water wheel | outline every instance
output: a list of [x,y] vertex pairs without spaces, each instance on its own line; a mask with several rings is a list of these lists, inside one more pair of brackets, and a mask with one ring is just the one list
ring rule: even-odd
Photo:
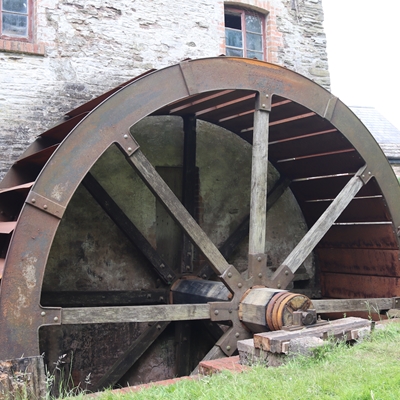
[[[326,311],[360,310],[358,299],[374,298],[380,309],[391,308],[400,294],[400,274],[398,228],[400,224],[399,185],[382,151],[364,126],[342,102],[311,81],[284,68],[255,60],[222,57],[189,61],[140,76],[68,113],[60,124],[40,135],[8,172],[0,189],[1,223],[0,360],[43,354],[49,367],[67,353],[72,377],[76,385],[91,373],[92,389],[151,381],[190,373],[201,359],[234,354],[237,340],[246,338],[261,325],[267,329],[280,328],[290,317],[291,301],[309,305],[309,296],[316,305],[324,299],[341,299],[336,307],[319,307]],[[264,295],[265,306],[272,297],[266,318],[249,308]],[[281,294],[285,288],[294,294]]]

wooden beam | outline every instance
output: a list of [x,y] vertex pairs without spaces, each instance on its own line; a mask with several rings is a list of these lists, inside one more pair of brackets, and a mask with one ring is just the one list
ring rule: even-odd
[[140,335],[126,350],[103,376],[91,389],[94,392],[115,386],[118,382],[125,374],[138,360],[156,340],[166,328],[169,324],[169,322],[155,322],[152,326],[142,332]]
[[115,323],[128,322],[147,322],[170,321],[197,320],[210,319],[210,308],[209,304],[188,304],[186,305],[164,305],[142,306],[108,307],[69,308],[62,309],[62,313],[61,324],[66,325],[71,324]]
[[165,262],[138,229],[106,191],[92,175],[88,173],[82,182],[84,186],[112,220],[126,236],[138,249],[147,259],[153,267],[155,271],[165,283],[170,284],[176,277],[175,273],[167,266]]
[[[319,242],[328,231],[343,211],[358,192],[364,184],[364,182],[361,178],[362,173],[367,168],[364,165],[350,180],[326,210],[289,255],[283,262],[281,266],[275,272],[271,279],[272,282],[278,282],[281,277],[281,274],[289,270],[294,274]],[[287,285],[281,285],[278,283],[277,287],[284,289]]]
[[41,293],[41,305],[47,307],[87,307],[92,306],[96,307],[107,306],[149,305],[158,303],[165,304],[169,297],[169,288],[163,289],[136,290],[128,291],[115,290],[109,291],[46,291]]
[[[196,191],[198,179],[198,173],[196,169],[196,115],[183,115],[184,131],[183,162],[182,180],[182,203],[183,205],[193,218],[196,218],[195,214],[196,208]],[[181,273],[186,273],[193,272],[193,263],[194,247],[187,236],[184,234],[183,239],[182,254]]]
[[221,274],[230,266],[221,254],[216,247],[180,202],[161,178],[155,169],[139,149],[132,154],[128,159],[137,171],[152,192],[164,205],[171,215],[182,228],[189,237],[194,245],[202,252],[216,273]]
[[[266,241],[266,207],[267,189],[268,167],[268,148],[269,126],[269,112],[260,108],[260,95],[258,95],[256,101],[256,110],[254,114],[253,143],[252,154],[251,198],[250,207],[249,253],[250,254],[265,254]],[[249,270],[249,276],[253,275]]]
[[369,312],[378,313],[382,310],[387,310],[397,308],[397,306],[395,303],[396,300],[392,298],[367,298],[363,299],[330,299],[312,300],[313,307],[314,307],[317,313],[326,313],[343,312],[362,311]]

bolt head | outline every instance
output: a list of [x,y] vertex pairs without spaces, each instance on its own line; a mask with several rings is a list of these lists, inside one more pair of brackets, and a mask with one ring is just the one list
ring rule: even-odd
[[235,334],[236,339],[237,337],[238,339],[240,335],[237,331]]
[[49,208],[48,207],[46,204],[42,207],[45,209]]
[[262,278],[262,273],[259,273],[258,276],[260,278]]
[[43,318],[46,314],[46,312],[42,311],[41,314],[41,315]]
[[127,149],[129,152],[133,150],[132,149],[131,147],[127,147],[129,148]]
[[237,287],[238,286],[240,288],[242,288],[242,283],[238,283]]
[[190,271],[191,267],[188,265],[186,265],[186,270],[189,271]]
[[288,271],[285,271],[285,274],[286,276],[290,274],[289,273]]
[[165,268],[165,264],[161,263],[163,264],[160,264],[160,268],[162,269]]
[[124,138],[127,139],[128,137],[128,135],[126,134],[124,134]]
[[214,312],[215,315],[218,315],[219,313],[218,309],[217,311],[216,309]]
[[229,272],[227,276],[230,278],[232,277],[232,273]]
[[277,285],[278,290],[279,289],[281,288],[281,284],[279,282]]
[[36,201],[36,199],[34,198],[30,201],[34,204]]
[[257,260],[259,262],[261,262],[262,258],[260,257],[258,257]]
[[229,351],[231,350],[231,346],[229,344],[227,347],[226,345],[226,350]]
[[160,330],[162,328],[160,327],[162,326],[158,325],[156,326],[157,330]]
[[58,322],[58,317],[56,317],[58,316],[54,317],[54,322]]

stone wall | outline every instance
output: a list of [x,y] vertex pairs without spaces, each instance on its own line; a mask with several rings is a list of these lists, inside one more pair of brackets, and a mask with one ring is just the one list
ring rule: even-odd
[[[37,135],[54,125],[65,112],[85,102],[107,90],[149,69],[168,66],[186,58],[195,58],[221,55],[224,51],[224,3],[220,0],[183,0],[172,2],[161,0],[142,1],[78,0],[37,0],[35,14],[35,43],[31,45],[0,40],[0,149],[1,155],[0,179],[21,153]],[[330,84],[326,51],[326,43],[322,23],[323,19],[322,0],[241,0],[225,4],[249,7],[266,14],[267,60],[282,65],[300,72],[329,89]]]

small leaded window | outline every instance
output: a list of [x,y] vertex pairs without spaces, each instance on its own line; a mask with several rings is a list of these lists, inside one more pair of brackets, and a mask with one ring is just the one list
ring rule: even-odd
[[247,10],[231,9],[227,8],[225,11],[225,28],[226,50],[226,55],[253,58],[264,60],[265,58],[264,16],[260,14]]
[[31,5],[30,0],[0,0],[1,6],[1,17],[0,26],[1,30],[0,35],[4,37],[19,39],[30,39],[30,15],[31,11],[30,9]]

